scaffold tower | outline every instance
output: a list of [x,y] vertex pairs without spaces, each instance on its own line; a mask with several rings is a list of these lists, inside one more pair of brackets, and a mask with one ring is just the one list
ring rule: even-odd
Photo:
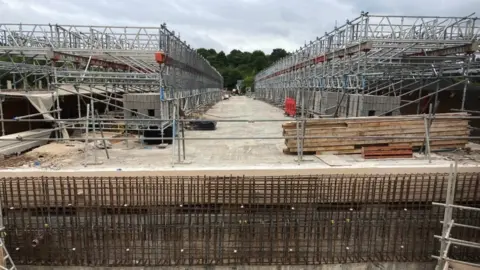
[[417,106],[416,113],[424,113],[428,108],[428,102],[438,106],[438,96],[443,91],[461,89],[462,101],[460,110],[465,110],[465,99],[467,87],[472,80],[480,76],[480,60],[476,53],[479,49],[480,24],[474,14],[462,17],[376,15],[361,11],[360,16],[335,27],[332,31],[307,43],[288,56],[278,61],[258,74],[255,79],[255,97],[283,107],[287,99],[295,100],[299,114],[310,117],[340,116],[346,117],[400,114],[400,110],[408,106]]

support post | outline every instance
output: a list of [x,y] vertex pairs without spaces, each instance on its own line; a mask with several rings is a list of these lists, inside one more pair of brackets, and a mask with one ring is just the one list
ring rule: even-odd
[[98,161],[96,147],[95,145],[96,141],[96,124],[95,113],[94,102],[95,101],[91,100],[91,108],[90,108],[92,120],[93,141],[94,162],[94,164],[98,164]]
[[[180,113],[179,113],[181,109],[180,103],[181,99],[177,99],[176,102],[177,108],[175,117],[177,118],[175,119],[180,119]],[[178,163],[181,163],[181,147],[180,140],[177,141],[178,159]],[[178,137],[181,137],[180,132],[179,127],[180,129],[179,121],[177,121],[176,125],[177,133],[179,134]],[[176,135],[175,139],[177,137]]]
[[77,110],[78,118],[81,118],[82,117],[81,112],[81,98],[79,94],[80,90],[78,86],[75,86],[75,88],[77,91]]
[[100,117],[97,111],[95,109],[95,112],[99,120],[99,127],[103,144],[105,151],[107,159],[109,159],[109,154],[107,146],[106,140],[104,136],[103,129],[102,124],[103,126],[103,122],[101,120],[100,122]]
[[469,81],[468,74],[472,56],[468,54],[467,58],[467,62],[466,67],[464,71],[464,76],[465,82],[463,90],[462,97],[461,110],[463,110],[465,109],[465,105],[466,97]]
[[175,161],[175,156],[176,138],[176,107],[174,103],[173,105],[173,110],[172,133],[172,167],[174,167]]
[[88,160],[87,162],[88,156],[88,150],[89,132],[89,120],[90,108],[90,104],[87,104],[87,113],[85,119],[85,143],[84,147],[85,167],[88,163]]
[[1,132],[2,136],[5,136],[6,134],[4,122],[3,104],[3,103],[5,99],[5,97],[1,95],[0,96],[0,114],[1,128]]
[[419,93],[417,105],[417,114],[420,114],[420,110],[422,98],[422,92],[423,88],[425,85],[425,80],[422,80],[422,85],[419,90]]
[[431,163],[431,159],[430,142],[430,132],[429,134],[430,129],[431,121],[430,123],[432,106],[431,103],[429,107],[429,111],[428,118],[426,115],[424,118],[425,136],[425,154],[430,163]]
[[446,262],[442,259],[447,248],[448,244],[447,239],[449,236],[447,235],[451,227],[452,223],[452,214],[453,210],[451,206],[454,202],[455,190],[456,185],[457,169],[457,162],[455,162],[455,168],[453,164],[450,165],[449,177],[448,180],[447,188],[446,203],[444,213],[443,225],[442,230],[442,239],[439,241],[441,242],[440,255],[436,269],[439,270],[444,268]]

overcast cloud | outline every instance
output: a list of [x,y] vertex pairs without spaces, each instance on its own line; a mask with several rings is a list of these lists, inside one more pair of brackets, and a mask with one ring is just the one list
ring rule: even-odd
[[59,24],[157,26],[165,22],[170,29],[180,33],[182,38],[196,48],[203,47],[228,51],[235,49],[250,51],[260,49],[268,53],[274,48],[284,48],[290,51],[298,48],[304,43],[333,29],[336,20],[342,24],[348,19],[356,18],[362,10],[375,14],[454,16],[465,16],[475,12],[480,16],[480,0],[279,0],[80,0],[0,0],[0,22],[17,23],[55,23]]

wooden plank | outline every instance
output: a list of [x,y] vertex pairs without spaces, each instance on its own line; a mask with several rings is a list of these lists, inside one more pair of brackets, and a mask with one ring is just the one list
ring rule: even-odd
[[412,158],[412,155],[397,155],[385,156],[381,155],[383,156],[365,156],[364,159],[394,159],[398,158],[401,159],[408,158]]
[[[411,134],[411,137],[418,137],[416,138],[410,138],[407,136],[404,138],[366,139],[346,138],[334,138],[312,139],[304,139],[304,147],[322,147],[328,145],[373,145],[383,143],[414,143],[416,142],[423,143],[424,139],[421,139],[422,135],[417,135]],[[460,131],[448,131],[446,132],[438,132],[431,134],[432,142],[437,141],[444,140],[446,139],[435,139],[435,137],[439,137],[468,136],[470,132]],[[286,144],[289,148],[296,147],[297,139],[287,139]]]
[[[411,129],[407,129],[399,128],[397,129],[381,130],[361,131],[357,131],[353,132],[349,131],[340,131],[330,132],[326,131],[322,132],[306,132],[305,137],[323,137],[321,136],[329,137],[333,136],[346,137],[377,136],[391,136],[389,137],[398,136],[410,135],[425,136],[425,128]],[[442,132],[442,134],[449,134],[454,131],[449,131],[443,127],[438,128],[432,128],[429,134],[434,135],[438,132]],[[466,134],[470,134],[470,131],[467,129],[463,129],[462,127],[452,126],[451,128],[455,130],[455,132],[462,131]],[[287,134],[282,135],[290,138],[288,139],[296,139],[297,134]],[[312,138],[305,138],[310,139]]]
[[[463,148],[467,142],[468,141],[458,141],[461,143],[454,143],[457,141],[435,141],[430,143],[431,149],[435,148],[436,150],[454,148]],[[316,147],[305,147],[304,150],[306,152],[315,152],[334,151],[336,150],[335,146],[329,146],[329,148],[327,149],[323,149]],[[417,142],[412,144],[411,143],[412,147],[417,148],[423,146],[423,142]],[[289,150],[286,147],[288,153],[295,153],[297,152],[297,148],[295,147]],[[355,148],[355,145],[348,145],[345,149],[339,148],[339,150],[346,150],[350,149]],[[382,145],[382,143],[378,143],[375,145]],[[388,143],[384,143],[385,146]],[[322,149],[317,151],[316,149]],[[361,150],[360,152],[357,153],[361,153]]]
[[318,151],[317,150],[316,155],[331,154],[339,155],[346,154],[361,154],[361,149],[354,149],[352,150],[340,150],[322,151]]
[[[465,140],[460,140],[462,141],[434,141],[430,143],[431,147],[436,147],[437,151],[439,149],[458,148],[462,148],[469,142]],[[411,147],[417,148],[423,146],[423,141],[418,141],[420,142],[409,143],[413,146]],[[316,151],[317,147],[304,147],[304,151],[309,152]],[[331,145],[329,149],[322,149],[321,151],[335,150],[335,145]],[[390,145],[387,143],[377,143],[374,145]],[[296,153],[296,147],[290,149],[290,151]],[[356,145],[346,145],[354,148],[355,148]],[[357,145],[358,148],[361,148],[361,145]],[[403,144],[406,142],[402,142],[398,144]],[[342,147],[345,146],[345,145],[342,145]],[[456,147],[451,147],[454,146]]]
[[[415,121],[411,120],[412,121],[395,121],[373,122],[366,122],[350,123],[341,125],[323,124],[310,125],[306,124],[306,128],[311,129],[324,129],[341,128],[345,128],[349,129],[354,128],[378,127],[401,126],[420,126],[424,124],[424,120],[419,121]],[[468,120],[444,121],[437,120],[432,122],[432,126],[438,125],[459,124],[468,124]],[[283,127],[284,130],[296,130],[296,125],[291,127]]]
[[[364,117],[342,118],[341,119],[335,118],[328,118],[307,120],[306,123],[307,127],[310,126],[326,124],[332,125],[333,124],[346,125],[350,124],[363,123],[372,122],[370,123],[381,122],[409,121],[423,121],[423,119],[418,117],[418,115],[404,115],[400,116],[396,116],[374,117]],[[465,117],[469,115],[466,113],[444,113],[440,114],[436,114],[437,117],[447,116],[453,119],[445,119],[437,118],[433,121],[453,121],[458,120],[453,117]],[[282,123],[282,127],[290,128],[291,127],[296,127],[296,122],[287,122],[283,124]]]
[[399,150],[406,149],[410,149],[413,147],[409,144],[393,144],[395,145],[383,146],[372,146],[364,147],[362,148],[364,152],[377,151],[382,151]]
[[[306,135],[313,135],[336,134],[358,134],[372,132],[381,132],[385,134],[400,134],[406,132],[424,132],[425,130],[424,124],[419,125],[400,125],[380,127],[369,127],[347,128],[308,128],[304,131]],[[454,129],[459,129],[468,130],[468,125],[461,123],[449,123],[445,124],[441,123],[443,124],[432,125],[429,131],[441,131],[456,128]],[[295,130],[283,130],[283,136],[297,136],[297,131]],[[301,131],[298,133],[301,134]]]

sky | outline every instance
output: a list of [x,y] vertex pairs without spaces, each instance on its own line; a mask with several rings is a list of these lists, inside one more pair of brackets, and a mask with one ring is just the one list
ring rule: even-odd
[[183,39],[196,48],[213,48],[218,51],[223,50],[229,52],[234,49],[245,51],[262,50],[269,54],[273,48],[283,48],[291,52],[305,43],[332,30],[336,23],[343,24],[346,20],[358,17],[361,11],[383,15],[467,16],[474,12],[480,17],[480,0],[167,0],[0,0],[0,23],[39,23],[93,25],[138,26],[158,26],[165,22],[168,28],[180,34]]

